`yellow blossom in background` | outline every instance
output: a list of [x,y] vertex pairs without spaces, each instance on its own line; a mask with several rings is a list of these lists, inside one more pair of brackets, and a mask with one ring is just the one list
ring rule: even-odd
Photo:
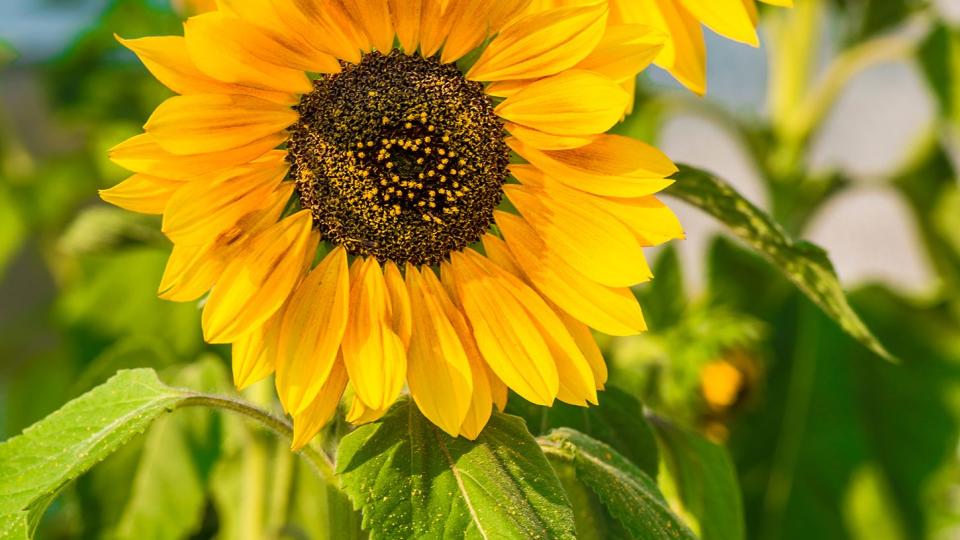
[[[655,63],[672,74],[679,82],[694,92],[702,95],[707,91],[706,72],[706,48],[701,24],[727,38],[757,47],[759,42],[756,30],[757,20],[757,8],[755,0],[608,0],[612,24],[639,24],[648,26],[663,32],[668,36],[665,45],[656,58]],[[595,0],[533,0],[529,10],[534,11],[564,5],[583,5]],[[792,6],[794,0],[758,0],[768,4],[787,7]]]
[[[184,35],[122,40],[160,81],[179,94],[160,104],[140,134],[112,149],[111,158],[136,174],[101,195],[105,200],[130,210],[164,216],[162,230],[175,245],[160,287],[161,298],[184,302],[205,298],[202,321],[207,342],[232,344],[235,382],[240,389],[275,373],[280,402],[295,421],[295,448],[306,444],[334,412],[349,383],[354,396],[347,419],[359,423],[378,419],[406,388],[423,414],[450,435],[477,438],[495,405],[503,409],[508,387],[535,404],[595,404],[608,374],[590,329],[617,336],[645,331],[643,315],[630,287],[652,277],[641,249],[683,236],[677,218],[654,195],[670,184],[676,168],[664,154],[638,140],[604,133],[617,123],[632,96],[622,88],[661,53],[667,35],[646,26],[622,26],[605,3],[532,11],[523,0],[278,0],[273,2],[222,0],[219,10],[187,19]],[[454,63],[484,44],[474,63],[462,69]]]

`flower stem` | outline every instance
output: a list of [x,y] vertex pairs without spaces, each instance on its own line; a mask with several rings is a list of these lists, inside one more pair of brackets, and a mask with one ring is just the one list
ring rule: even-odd
[[[256,421],[273,432],[287,439],[293,439],[293,427],[289,420],[275,415],[244,401],[226,396],[211,394],[191,392],[189,396],[179,403],[178,407],[207,407],[224,409],[238,413]],[[311,445],[307,445],[298,452],[313,468],[320,478],[332,485],[336,486],[333,461],[323,452],[319,451]]]

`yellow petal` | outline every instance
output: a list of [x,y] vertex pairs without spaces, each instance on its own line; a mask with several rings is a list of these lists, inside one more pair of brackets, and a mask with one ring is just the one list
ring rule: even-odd
[[470,369],[472,377],[472,392],[470,396],[470,406],[460,427],[459,434],[471,440],[476,440],[492,414],[493,400],[488,374],[488,369],[481,359],[468,356],[470,360]]
[[228,83],[233,83],[260,89],[295,94],[306,93],[312,91],[312,83],[302,70],[270,63],[260,57],[260,51],[267,51],[269,56],[276,58],[280,54],[265,47],[269,41],[251,25],[226,16],[219,12],[211,12],[192,17],[184,23],[184,37],[190,57],[199,70],[213,78]]
[[547,175],[573,188],[595,194],[622,197],[639,197],[658,192],[673,183],[666,178],[675,173],[678,169],[662,152],[642,142],[629,137],[605,134],[597,138],[593,143],[575,149],[552,151],[541,151],[515,138],[508,138],[507,143],[516,152]]
[[375,48],[381,52],[387,53],[393,49],[394,37],[394,32],[388,0],[341,0],[347,13],[357,22]]
[[174,245],[158,290],[158,295],[163,299],[180,302],[194,301],[204,295],[214,284],[225,266],[226,262],[212,253],[210,245],[196,245],[190,246]]
[[609,25],[603,39],[590,55],[576,65],[575,69],[589,70],[603,75],[617,82],[632,80],[652,62],[662,50],[668,36],[662,31],[652,27],[640,24]]
[[[529,281],[546,297],[562,309],[584,323],[604,333],[620,336],[632,335],[642,332],[646,328],[639,304],[630,289],[607,287],[589,279],[566,263],[563,258],[540,239],[532,228],[522,218],[501,212],[496,212],[496,220],[516,261]],[[497,241],[485,239],[485,245]]]
[[510,80],[491,82],[486,88],[485,93],[490,96],[507,98],[515,94],[530,84],[542,79],[538,78],[536,79],[530,79]]
[[[524,283],[518,280],[514,280],[507,284],[517,297],[523,299],[523,304],[536,328],[549,347],[559,375],[559,385],[557,398],[566,403],[583,406],[589,403],[597,404],[596,385],[589,363],[552,306]],[[497,240],[488,234],[483,245],[495,245]]]
[[207,243],[232,226],[244,216],[261,208],[268,197],[281,183],[289,167],[281,151],[277,156],[240,167],[226,174],[220,175],[210,180],[200,179],[188,183],[171,197],[164,214],[162,230],[173,242],[185,245],[197,245]]
[[274,372],[279,322],[279,317],[271,317],[265,324],[242,337],[232,345],[232,367],[234,383],[238,390],[242,390],[264,379]]
[[158,107],[145,125],[145,130],[162,149],[175,154],[189,155],[237,149],[278,133],[297,121],[297,113],[286,107],[256,97],[237,95],[189,95],[169,98]]
[[314,401],[328,377],[336,359],[347,323],[349,299],[349,283],[346,251],[341,247],[337,247],[311,272],[295,290],[284,313],[278,345],[276,385],[281,402],[287,412],[294,416],[300,414]]
[[390,311],[392,315],[391,326],[402,340],[405,348],[409,347],[412,331],[412,315],[410,303],[410,299],[404,279],[396,265],[391,260],[384,265],[384,277],[390,302]]
[[195,66],[187,51],[185,40],[180,36],[163,36],[134,39],[125,39],[115,36],[121,44],[135,53],[144,65],[157,80],[178,94],[242,94],[251,95],[279,103],[291,105],[297,102],[295,96],[286,92],[266,90],[222,82],[206,75]]
[[609,78],[588,71],[572,70],[532,83],[500,104],[494,111],[501,117],[511,122],[550,134],[565,136],[587,136],[603,133],[615,125],[622,117],[628,102],[628,96],[619,85]]
[[684,231],[677,217],[672,210],[653,196],[630,198],[624,198],[597,196],[569,188],[557,181],[544,175],[543,172],[530,165],[510,165],[511,174],[525,185],[541,188],[551,192],[559,192],[582,199],[585,204],[598,207],[627,225],[636,236],[643,247],[656,246],[671,240],[684,238]]
[[755,47],[759,45],[757,34],[749,13],[742,0],[681,0],[682,4],[691,14],[705,25],[719,34],[734,40],[748,44]]
[[422,0],[389,0],[389,6],[394,27],[401,46],[405,53],[410,54],[414,54],[419,44],[420,24],[422,13]]
[[[601,352],[589,328],[585,325],[572,317],[550,301],[547,302],[563,323],[588,363],[593,374],[597,389],[602,390],[607,379],[607,369]],[[522,275],[523,273],[506,243],[498,238],[488,234],[483,239],[484,250],[490,259],[505,269],[517,275]],[[498,392],[497,386],[494,382],[495,376],[488,373],[492,391],[501,411],[505,409],[507,395],[505,387]],[[502,386],[502,382],[497,381],[498,385]],[[646,330],[645,321],[642,326]],[[528,277],[527,282],[531,282]]]
[[167,203],[176,191],[186,184],[178,181],[165,179],[144,174],[135,174],[126,180],[109,189],[100,190],[99,195],[105,201],[116,206],[132,211],[147,214],[162,214]]
[[507,122],[505,127],[511,135],[530,147],[540,150],[568,150],[585,146],[595,141],[600,135],[583,135],[577,136],[549,134],[538,130]]
[[386,409],[394,402],[402,388],[407,367],[407,359],[403,341],[394,329],[389,297],[381,267],[375,258],[371,257],[365,260],[355,259],[356,279],[351,276],[350,312],[348,325],[343,339],[342,350],[345,363],[356,394],[368,408],[379,410]]
[[489,34],[489,25],[490,13],[498,3],[485,0],[462,0],[451,6],[448,16],[450,20],[450,31],[442,50],[441,57],[441,63],[452,63],[464,56],[483,42]]
[[527,298],[518,298],[513,292],[522,285],[516,277],[510,275],[472,250],[465,253],[456,252],[451,255],[451,264],[444,264],[443,271],[450,272],[461,304],[474,332],[477,345],[488,365],[497,376],[524,398],[536,404],[551,405],[559,388],[559,377],[548,346],[536,327],[523,303]]
[[651,276],[638,241],[631,231],[621,222],[598,208],[590,205],[589,201],[562,193],[524,186],[509,185],[504,187],[506,195],[547,246],[551,246],[561,258],[587,278],[610,287],[628,287],[648,280]]
[[342,361],[338,361],[332,368],[328,378],[312,403],[302,412],[293,416],[294,434],[291,446],[292,451],[296,451],[307,445],[316,435],[334,416],[348,381],[348,377]]
[[570,68],[589,55],[603,37],[608,13],[606,1],[590,5],[555,9],[527,15],[514,20],[489,44],[467,75],[470,80],[489,81],[536,78],[555,74]]
[[524,13],[530,4],[532,0],[501,0],[497,2],[490,2],[491,6],[487,19],[489,22],[491,33],[498,33],[506,25]]
[[175,245],[159,287],[158,294],[163,299],[180,302],[194,301],[207,292],[217,280],[228,262],[242,255],[249,238],[276,223],[289,200],[294,187],[293,183],[286,183],[278,188],[265,199],[263,206],[242,217],[234,224],[204,245]]
[[355,63],[360,62],[360,50],[369,50],[369,43],[366,37],[346,13],[343,5],[338,0],[285,0],[276,4],[278,14],[293,35],[299,36],[311,47],[345,61]]
[[178,155],[168,152],[159,146],[151,135],[145,133],[133,137],[112,148],[109,153],[110,160],[131,171],[172,180],[183,181],[206,174],[231,168],[257,159],[284,142],[288,136],[284,133],[275,133],[246,145],[220,152],[191,155]]
[[446,39],[450,29],[450,23],[448,15],[444,10],[445,6],[443,0],[422,0],[421,9],[420,32],[419,36],[421,55],[425,57],[430,57],[437,53]]
[[555,311],[575,341],[588,363],[593,375],[597,390],[603,390],[608,377],[608,372],[606,364],[601,351],[588,327],[560,309],[556,309]]
[[406,285],[409,292],[414,324],[408,359],[407,380],[411,395],[424,415],[452,437],[456,437],[470,407],[473,382],[467,353],[442,304],[451,302],[431,269],[426,268],[422,276],[413,265],[408,265],[406,269]]
[[202,320],[205,339],[210,343],[231,343],[263,323],[282,306],[305,273],[305,266],[313,259],[319,238],[311,231],[311,217],[309,211],[302,211],[285,219],[251,239],[246,256],[234,260],[229,263],[214,288],[204,308]]
[[351,406],[345,417],[347,421],[356,425],[360,425],[376,421],[386,414],[389,408],[379,409],[372,409],[368,407],[355,395],[352,401]]

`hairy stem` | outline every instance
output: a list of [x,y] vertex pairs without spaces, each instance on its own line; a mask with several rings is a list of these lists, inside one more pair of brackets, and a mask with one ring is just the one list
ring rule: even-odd
[[[238,413],[254,420],[275,433],[288,439],[293,439],[293,427],[289,420],[272,414],[247,402],[226,396],[202,393],[192,393],[180,403],[178,407],[208,407],[224,409]],[[332,485],[336,485],[333,463],[329,456],[308,444],[298,452],[313,468],[319,477]]]

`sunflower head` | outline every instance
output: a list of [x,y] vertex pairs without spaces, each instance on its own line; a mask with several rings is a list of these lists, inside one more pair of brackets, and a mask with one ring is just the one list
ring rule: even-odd
[[131,210],[163,215],[163,231],[175,245],[159,289],[162,298],[192,302],[206,295],[202,326],[208,342],[232,344],[235,382],[241,388],[275,373],[279,398],[296,425],[295,447],[304,445],[334,413],[348,386],[353,396],[347,418],[355,423],[377,419],[406,388],[424,415],[449,434],[476,438],[495,406],[504,407],[508,388],[535,404],[550,405],[555,399],[583,406],[596,402],[607,372],[590,330],[624,336],[645,330],[643,315],[629,287],[651,278],[641,249],[683,236],[674,214],[654,197],[676,169],[662,153],[637,140],[604,133],[623,117],[632,98],[625,89],[660,52],[666,35],[642,25],[615,23],[604,1],[540,10],[521,0],[221,0],[217,10],[187,19],[184,35],[122,40],[158,79],[178,94],[159,105],[141,134],[113,148],[111,159],[135,172],[130,179],[102,193],[103,199]]

